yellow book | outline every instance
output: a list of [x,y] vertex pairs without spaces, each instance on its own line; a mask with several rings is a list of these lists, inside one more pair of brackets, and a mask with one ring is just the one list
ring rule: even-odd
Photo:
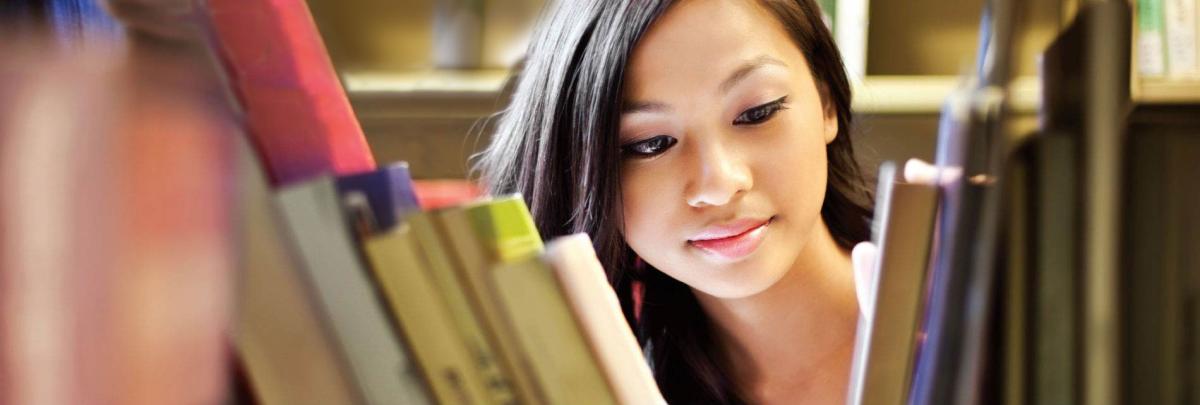
[[501,405],[515,405],[517,398],[509,379],[502,369],[496,350],[485,334],[483,322],[472,308],[465,289],[467,287],[459,277],[455,268],[456,264],[445,248],[430,213],[418,212],[406,217],[406,221],[411,228],[413,238],[424,257],[434,284],[444,299],[457,331],[467,347],[475,367],[484,381],[492,404]]
[[459,278],[466,287],[468,298],[474,311],[483,321],[488,338],[499,355],[503,369],[513,385],[522,404],[534,405],[546,403],[534,379],[528,374],[529,363],[522,355],[513,332],[498,307],[500,301],[495,295],[490,273],[496,264],[516,261],[538,255],[544,246],[521,196],[510,196],[437,211],[433,213],[445,244],[454,259]]
[[502,309],[516,334],[516,340],[528,359],[533,373],[539,381],[546,399],[549,404],[613,405],[617,403],[574,317],[566,300],[563,296],[549,267],[538,258],[534,257],[520,262],[500,264],[494,269],[492,274]]
[[467,346],[458,334],[451,313],[424,264],[409,227],[405,224],[401,224],[391,231],[365,239],[363,248],[372,268],[411,351],[422,371],[438,404],[489,404],[485,383],[473,363]]

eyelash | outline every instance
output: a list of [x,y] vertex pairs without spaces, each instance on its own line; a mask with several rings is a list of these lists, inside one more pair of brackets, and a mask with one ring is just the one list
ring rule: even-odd
[[[621,146],[622,155],[627,157],[644,158],[649,158],[662,153],[677,143],[677,139],[666,135],[659,135],[647,139],[626,144]],[[779,111],[787,109],[787,95],[768,103],[753,107],[739,114],[733,121],[733,125],[742,126],[757,125],[768,121]]]
[[776,112],[787,109],[787,95],[783,97],[759,106],[753,107],[739,114],[733,121],[732,125],[756,125],[767,121],[773,117]]

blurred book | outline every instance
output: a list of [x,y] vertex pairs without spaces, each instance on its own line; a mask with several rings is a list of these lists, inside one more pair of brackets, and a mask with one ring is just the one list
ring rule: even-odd
[[914,366],[926,272],[931,264],[929,254],[933,239],[934,223],[938,192],[933,184],[912,184],[897,180],[894,165],[888,162],[880,170],[877,198],[876,219],[879,231],[875,242],[879,249],[874,278],[869,291],[873,305],[861,314],[857,330],[849,393],[847,403],[853,405],[900,405],[906,403]]
[[420,366],[437,402],[444,404],[490,404],[484,377],[474,365],[470,349],[457,332],[453,318],[425,263],[411,227],[401,224],[384,233],[365,239],[363,247],[371,267],[390,305],[392,315],[399,324],[412,355]]
[[322,39],[305,2],[284,2],[272,0],[210,0],[205,2],[206,20],[211,31],[211,44],[221,57],[231,86],[239,101],[246,128],[273,184],[277,186],[306,180],[325,172],[345,174],[374,170],[375,162],[365,138],[327,53]]
[[[860,82],[866,77],[867,57],[867,45],[869,21],[869,7],[868,0],[833,0],[832,13],[834,37],[843,61],[848,79],[852,82]],[[822,4],[830,3],[830,0],[825,0]]]
[[290,239],[262,168],[246,140],[241,140],[240,145],[241,200],[241,232],[242,260],[236,300],[237,308],[233,337],[254,394],[263,405],[308,404],[363,404],[364,394],[349,373],[348,366],[337,345],[331,326],[312,295],[302,269],[302,262]]
[[516,336],[500,309],[501,302],[493,285],[490,273],[495,265],[519,261],[539,254],[543,248],[542,242],[522,197],[515,195],[435,211],[433,214],[449,253],[454,257],[458,272],[474,310],[482,321],[493,347],[497,349],[501,363],[521,402],[533,404],[548,403],[532,372],[529,359],[522,356]]
[[446,244],[431,212],[416,212],[406,217],[406,224],[412,228],[412,232],[419,249],[425,258],[434,284],[441,294],[455,325],[456,331],[469,351],[474,366],[485,380],[491,403],[502,404],[513,404],[518,399],[510,379],[503,370],[497,347],[488,336],[481,315],[474,311],[466,283],[458,269],[457,259]]
[[531,372],[537,379],[548,404],[576,404],[587,405],[616,404],[615,399],[572,314],[571,310],[556,283],[552,270],[535,255],[526,259],[497,265],[491,271],[491,278],[497,291],[501,310],[515,335],[515,339],[528,362]]
[[329,321],[341,351],[346,358],[353,377],[363,389],[367,404],[432,404],[421,374],[400,337],[378,293],[377,286],[361,260],[360,253],[348,228],[334,179],[326,174],[313,180],[285,187],[277,193],[277,201],[283,214],[289,237],[300,253],[302,268],[313,290],[315,299]]
[[372,219],[369,230],[372,234],[392,229],[407,214],[420,209],[407,163],[398,162],[376,170],[340,176],[336,180],[338,192],[344,197],[351,193],[360,193],[364,199]]
[[576,234],[555,239],[548,243],[543,259],[552,269],[567,301],[589,344],[594,352],[611,388],[620,403],[625,405],[646,404],[666,404],[633,333],[626,322],[617,297],[608,282],[607,277],[597,258],[590,240],[586,234]]

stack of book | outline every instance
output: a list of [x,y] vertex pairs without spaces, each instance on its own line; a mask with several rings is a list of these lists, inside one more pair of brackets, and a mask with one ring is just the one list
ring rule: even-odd
[[586,235],[573,235],[544,244],[520,195],[489,198],[424,212],[418,205],[406,165],[397,164],[366,173],[342,176],[322,175],[269,191],[265,177],[244,189],[247,228],[246,277],[242,287],[236,342],[252,390],[261,403],[479,404],[655,404],[664,402]]
[[[237,102],[247,136],[241,137],[242,265],[233,338],[248,395],[261,404],[658,404],[664,402],[586,235],[566,237],[544,244],[520,195],[451,202],[446,187],[415,187],[404,163],[377,168],[304,2],[277,0],[209,0],[200,10]],[[419,199],[415,189],[437,192]]]

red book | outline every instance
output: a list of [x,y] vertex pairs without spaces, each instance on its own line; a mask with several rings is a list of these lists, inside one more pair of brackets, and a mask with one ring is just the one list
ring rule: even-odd
[[336,74],[306,3],[302,0],[209,0],[207,4],[211,26],[230,81],[241,103],[246,127],[274,186],[307,179],[321,173],[348,174],[374,170],[375,163],[363,133]]

